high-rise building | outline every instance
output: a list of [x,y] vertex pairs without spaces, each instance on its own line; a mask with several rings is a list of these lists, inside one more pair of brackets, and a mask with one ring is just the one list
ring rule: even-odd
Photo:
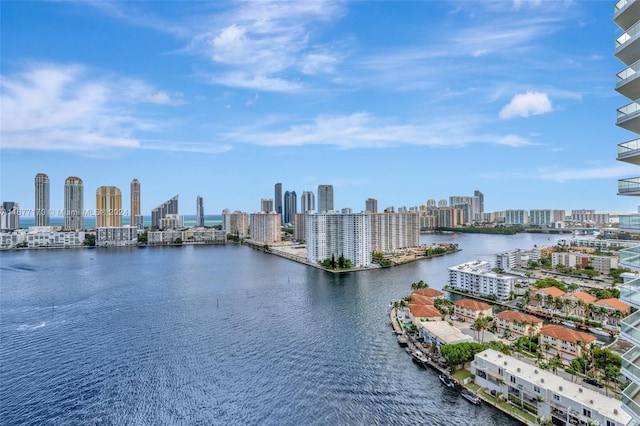
[[236,211],[232,213],[228,209],[224,209],[222,213],[222,224],[225,234],[230,234],[240,238],[246,237],[248,235],[249,225],[249,216],[246,212]]
[[305,216],[305,228],[307,251],[307,260],[314,263],[318,263],[333,258],[337,259],[341,256],[351,261],[353,267],[368,267],[371,263],[371,215],[366,213],[348,214],[333,213],[310,213]]
[[[640,134],[640,101],[640,81],[638,75],[640,56],[638,29],[640,25],[640,0],[621,0],[614,3],[614,21],[623,32],[616,40],[615,56],[625,64],[626,68],[617,74],[616,90],[632,102],[617,110],[617,125],[634,133],[634,139],[618,144],[617,160],[640,166],[640,140],[636,135]],[[624,354],[622,364],[622,374],[630,379],[630,383],[624,390],[622,396],[623,407],[638,423],[640,420],[640,310],[622,320],[621,329],[621,338],[632,343],[635,346]],[[634,270],[636,274],[629,274],[620,288],[621,299],[639,309],[640,309],[640,279],[637,274],[640,269],[640,245],[619,251],[620,266]],[[640,196],[640,177],[632,177],[618,180],[618,195]],[[619,230],[631,233],[640,233],[640,214],[619,215]]]
[[276,183],[274,189],[274,201],[273,206],[271,210],[263,210],[261,211],[269,212],[274,211],[280,214],[283,221],[284,221],[283,210],[283,200],[282,187],[282,183]]
[[101,186],[96,191],[96,228],[105,227],[122,227],[122,196],[119,188],[112,186]]
[[333,185],[318,185],[318,213],[325,213],[334,210],[334,206]]
[[478,209],[479,217],[475,218],[475,219],[479,220],[484,212],[485,211],[484,206],[484,194],[480,191],[475,189],[474,193],[474,197],[477,197],[478,201]]
[[268,213],[264,212],[256,213],[250,215],[250,238],[253,240],[263,242],[267,244],[278,242],[281,240],[281,223],[280,214],[272,211]]
[[268,213],[275,212],[274,207],[274,203],[273,199],[261,199],[261,212]]
[[35,218],[35,226],[50,226],[50,184],[49,177],[43,173],[38,173],[35,177],[35,210],[34,214]]
[[371,213],[371,246],[373,251],[379,251],[386,252],[409,247],[416,247],[420,245],[420,213]]
[[80,230],[84,229],[83,219],[84,211],[84,198],[83,181],[79,177],[71,176],[65,180],[64,191],[64,210],[63,214],[64,220],[64,230]]
[[3,202],[0,206],[0,230],[14,230],[20,228],[20,212],[18,203],[12,202]]
[[139,221],[138,217],[142,216],[141,215],[141,189],[140,182],[135,177],[130,184],[130,225],[132,226],[143,227],[143,223],[138,223]]
[[302,213],[306,213],[311,211],[315,211],[315,196],[313,192],[311,191],[303,191],[301,198],[301,211]]
[[378,212],[377,199],[371,198],[367,198],[365,204],[365,211],[371,213],[376,213]]
[[179,214],[178,207],[178,199],[179,195],[177,193],[176,195],[159,206],[152,210],[151,219],[151,224],[152,228],[160,228],[160,219],[164,218],[169,214]]
[[527,211],[523,209],[519,209],[515,210],[505,210],[505,225],[529,225],[529,216]]
[[204,219],[204,215],[203,198],[199,195],[198,194],[196,201],[196,226],[199,227],[204,227],[205,223]]
[[297,214],[297,196],[295,191],[286,191],[284,197],[284,218],[283,222],[287,224],[293,224],[295,217],[296,212]]

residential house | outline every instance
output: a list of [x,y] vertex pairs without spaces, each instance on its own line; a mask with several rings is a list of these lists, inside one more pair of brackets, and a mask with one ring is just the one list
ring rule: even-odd
[[492,317],[493,314],[491,305],[471,299],[461,299],[453,303],[454,307],[454,314],[466,320],[473,322],[478,318],[483,317]]
[[419,322],[424,321],[442,321],[442,313],[437,309],[433,306],[418,304],[410,303],[408,306],[408,315],[414,325],[418,326]]
[[446,321],[421,321],[418,325],[418,329],[419,335],[430,348],[432,352],[438,352],[443,345],[474,341],[474,338],[462,332],[457,328],[452,326]]
[[616,298],[597,300],[593,305],[592,314],[594,320],[602,323],[604,328],[613,328],[617,330],[621,319],[627,317],[631,312],[631,306],[623,302]]
[[497,330],[497,334],[500,336],[510,336],[521,337],[528,336],[530,337],[537,336],[543,325],[543,320],[537,317],[518,312],[511,310],[506,310],[495,315],[495,322]]
[[585,318],[587,315],[588,306],[596,301],[597,298],[588,293],[580,291],[578,292],[567,293],[559,297],[562,301],[562,309],[566,316]]
[[596,337],[590,334],[570,329],[560,325],[550,324],[545,326],[540,330],[539,347],[546,355],[546,357],[552,357],[558,355],[564,361],[570,361],[582,355],[583,347],[587,347],[596,341]]
[[531,291],[531,295],[532,305],[543,309],[550,310],[555,310],[555,300],[559,298],[566,293],[556,287],[545,287],[547,288],[535,289]]
[[433,299],[444,298],[445,298],[445,293],[436,289],[430,288],[421,288],[423,289],[418,289],[413,292],[413,294],[417,294],[429,297]]

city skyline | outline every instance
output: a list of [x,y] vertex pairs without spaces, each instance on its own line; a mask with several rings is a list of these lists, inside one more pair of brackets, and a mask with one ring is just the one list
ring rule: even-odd
[[33,175],[46,172],[50,180],[50,209],[58,211],[64,207],[63,181],[70,175],[82,178],[87,193],[109,184],[126,190],[135,176],[142,184],[141,212],[146,215],[175,192],[188,200],[183,214],[194,214],[196,196],[208,200],[205,214],[220,214],[224,208],[252,212],[261,198],[272,198],[276,181],[289,191],[314,191],[320,183],[334,186],[335,207],[362,211],[367,198],[376,198],[380,206],[413,206],[455,195],[470,196],[477,187],[485,194],[485,212],[512,209],[594,209],[604,212],[637,212],[637,200],[616,196],[616,180],[634,176],[634,166],[616,162],[615,146],[631,137],[615,125],[615,110],[628,102],[614,91],[616,73],[624,67],[613,57],[613,39],[621,32],[613,22],[613,5],[608,2],[441,2],[309,2],[131,3],[42,3],[2,2],[2,102],[0,200],[18,202],[23,209],[33,209]]

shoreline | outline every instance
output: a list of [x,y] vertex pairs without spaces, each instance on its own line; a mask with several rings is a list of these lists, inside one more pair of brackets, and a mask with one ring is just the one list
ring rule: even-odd
[[[268,245],[263,243],[245,239],[240,243],[257,250],[262,251],[268,254],[272,254],[290,260],[325,271],[336,274],[356,272],[371,270],[388,269],[422,260],[445,256],[449,254],[453,254],[462,250],[457,248],[455,251],[431,255],[432,256],[414,256],[413,258],[395,262],[388,266],[382,266],[373,263],[367,267],[363,267],[335,270],[325,268],[320,265],[308,261],[305,256],[296,255],[287,251],[285,248],[291,248],[295,250],[301,249],[300,245],[284,244],[286,245]],[[306,245],[305,248],[306,255]]]

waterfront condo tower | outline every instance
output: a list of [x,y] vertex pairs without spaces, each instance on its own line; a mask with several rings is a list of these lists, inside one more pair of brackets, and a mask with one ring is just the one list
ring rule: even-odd
[[[640,134],[640,65],[640,0],[619,0],[614,5],[614,21],[623,33],[615,40],[615,56],[624,63],[625,68],[617,74],[615,90],[632,102],[617,109],[617,126],[633,132],[635,136]],[[621,337],[636,346],[625,353],[622,364],[622,373],[630,379],[630,384],[624,389],[622,397],[623,407],[636,421],[640,422],[640,310],[622,320],[621,326]],[[640,278],[636,275],[640,267],[640,245],[619,251],[621,266],[635,270],[636,274],[626,274],[625,281],[620,287],[620,299],[640,309]],[[617,160],[640,166],[640,140],[636,136],[634,139],[618,144]],[[618,180],[618,195],[633,196],[640,196],[640,177],[632,177]],[[640,214],[619,215],[619,230],[630,233],[640,233]]]
[[205,222],[204,219],[204,215],[203,198],[199,195],[198,194],[196,201],[196,226],[199,227],[204,227]]
[[35,218],[34,222],[35,226],[50,226],[50,197],[49,199],[50,191],[50,183],[48,175],[43,173],[38,173],[35,177],[35,209],[34,214]]
[[143,226],[143,223],[139,224],[138,219],[141,214],[141,186],[139,180],[135,178],[131,181],[130,188],[130,226]]
[[160,220],[166,217],[170,214],[176,215],[179,214],[178,209],[178,193],[176,195],[159,206],[153,209],[151,217],[152,221],[151,225],[153,229],[154,228],[160,228]]
[[275,212],[274,207],[274,203],[272,199],[261,199],[261,212],[268,213]]
[[318,213],[325,213],[334,210],[334,206],[333,185],[318,185]]
[[307,260],[313,263],[318,263],[331,258],[337,259],[341,256],[351,261],[353,267],[368,267],[371,263],[372,248],[371,243],[371,215],[366,213],[348,214],[334,213],[310,213],[305,216],[305,238],[307,246]]
[[297,212],[297,196],[295,191],[286,191],[284,198],[284,218],[283,222],[287,224],[293,224],[295,219],[295,215]]
[[114,186],[101,186],[96,191],[96,228],[105,227],[122,227],[122,197],[120,189]]
[[377,199],[371,198],[367,198],[365,204],[365,211],[371,213],[376,213],[378,212]]
[[261,210],[267,212],[274,211],[280,214],[282,220],[284,220],[283,215],[283,202],[282,183],[276,183],[274,189],[274,204],[271,210]]
[[301,198],[301,213],[306,213],[311,211],[315,211],[315,196],[313,192],[311,191],[303,191]]
[[64,229],[69,231],[84,230],[83,218],[84,212],[84,189],[82,178],[71,176],[66,178],[64,188],[64,210],[63,214],[64,220]]
[[18,203],[12,202],[3,202],[0,206],[0,230],[15,230],[20,228],[20,212]]

